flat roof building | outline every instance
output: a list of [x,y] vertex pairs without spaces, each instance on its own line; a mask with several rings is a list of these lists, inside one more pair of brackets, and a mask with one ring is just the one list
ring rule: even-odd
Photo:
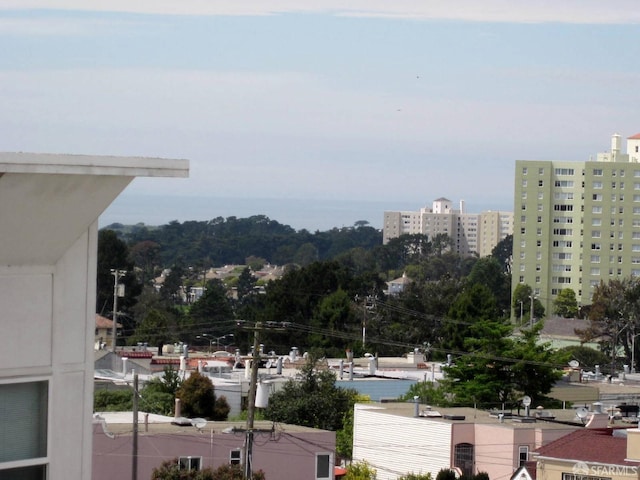
[[513,232],[513,212],[485,211],[478,214],[466,213],[464,201],[460,202],[459,209],[455,209],[451,200],[442,197],[433,201],[431,208],[424,207],[417,211],[384,211],[383,226],[383,244],[387,244],[392,239],[407,234],[425,234],[430,240],[441,234],[446,235],[452,240],[454,251],[462,255],[477,254],[482,257],[490,255],[494,247],[502,240]]
[[590,305],[594,287],[602,281],[640,275],[640,134],[627,138],[627,153],[621,153],[622,140],[619,134],[612,136],[611,151],[597,155],[596,160],[582,161],[552,161],[522,160],[516,161],[514,202],[515,220],[513,243],[512,292],[520,283],[529,285],[548,313],[552,313],[553,302],[562,289],[569,288],[575,292],[579,305]]

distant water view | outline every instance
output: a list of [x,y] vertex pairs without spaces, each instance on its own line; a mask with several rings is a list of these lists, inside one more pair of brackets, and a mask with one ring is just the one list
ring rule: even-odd
[[[189,221],[205,221],[220,217],[226,218],[232,216],[244,218],[256,215],[265,215],[271,219],[292,227],[297,230],[306,229],[313,232],[353,226],[355,222],[362,220],[368,221],[371,227],[381,229],[384,211],[416,211],[425,206],[431,206],[432,199],[421,201],[410,200],[391,202],[387,201],[283,198],[237,198],[206,196],[168,196],[129,194],[125,192],[115,200],[100,218],[99,224],[101,228],[113,223],[132,224],[143,223],[149,226],[163,225],[175,220],[180,222]],[[485,210],[511,210],[512,206],[480,204],[479,199],[471,199],[467,204],[467,211],[475,213]]]
[[175,220],[182,222],[191,220],[204,221],[219,217],[235,216],[239,218],[244,218],[256,215],[264,215],[282,224],[289,225],[297,230],[306,229],[312,232],[317,230],[324,231],[337,227],[349,227],[359,220],[366,220],[374,228],[382,228],[383,214],[385,210],[417,210],[422,206],[416,202],[394,203],[378,201],[343,201],[339,200],[234,198],[170,196],[129,195],[125,193],[116,199],[100,218],[99,224],[101,228],[114,223],[130,224],[163,225]]

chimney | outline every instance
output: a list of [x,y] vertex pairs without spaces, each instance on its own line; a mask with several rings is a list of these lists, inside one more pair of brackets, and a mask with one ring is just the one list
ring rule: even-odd
[[180,417],[181,417],[181,401],[179,398],[175,398],[175,407],[174,418],[177,419]]

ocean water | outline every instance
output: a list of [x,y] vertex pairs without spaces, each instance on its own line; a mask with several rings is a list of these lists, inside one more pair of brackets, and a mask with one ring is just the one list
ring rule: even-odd
[[133,194],[129,195],[124,192],[101,216],[99,222],[101,228],[113,223],[120,223],[128,225],[142,223],[149,225],[163,225],[175,220],[180,222],[191,221],[205,221],[220,217],[226,218],[232,216],[244,218],[256,215],[264,215],[283,224],[288,225],[297,230],[306,229],[312,232],[329,230],[333,228],[352,227],[356,221],[365,220],[374,228],[382,228],[384,210],[419,210],[420,204],[405,202],[359,201],[303,199],[245,198],[202,197],[142,195]]

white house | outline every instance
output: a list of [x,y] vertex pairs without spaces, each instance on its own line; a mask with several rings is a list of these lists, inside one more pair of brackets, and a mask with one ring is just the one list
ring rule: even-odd
[[16,153],[0,153],[0,329],[0,336],[3,340],[0,350],[0,479],[90,480],[92,473],[92,417],[94,364],[95,299],[98,217],[136,176],[187,177],[188,162],[183,160]]

